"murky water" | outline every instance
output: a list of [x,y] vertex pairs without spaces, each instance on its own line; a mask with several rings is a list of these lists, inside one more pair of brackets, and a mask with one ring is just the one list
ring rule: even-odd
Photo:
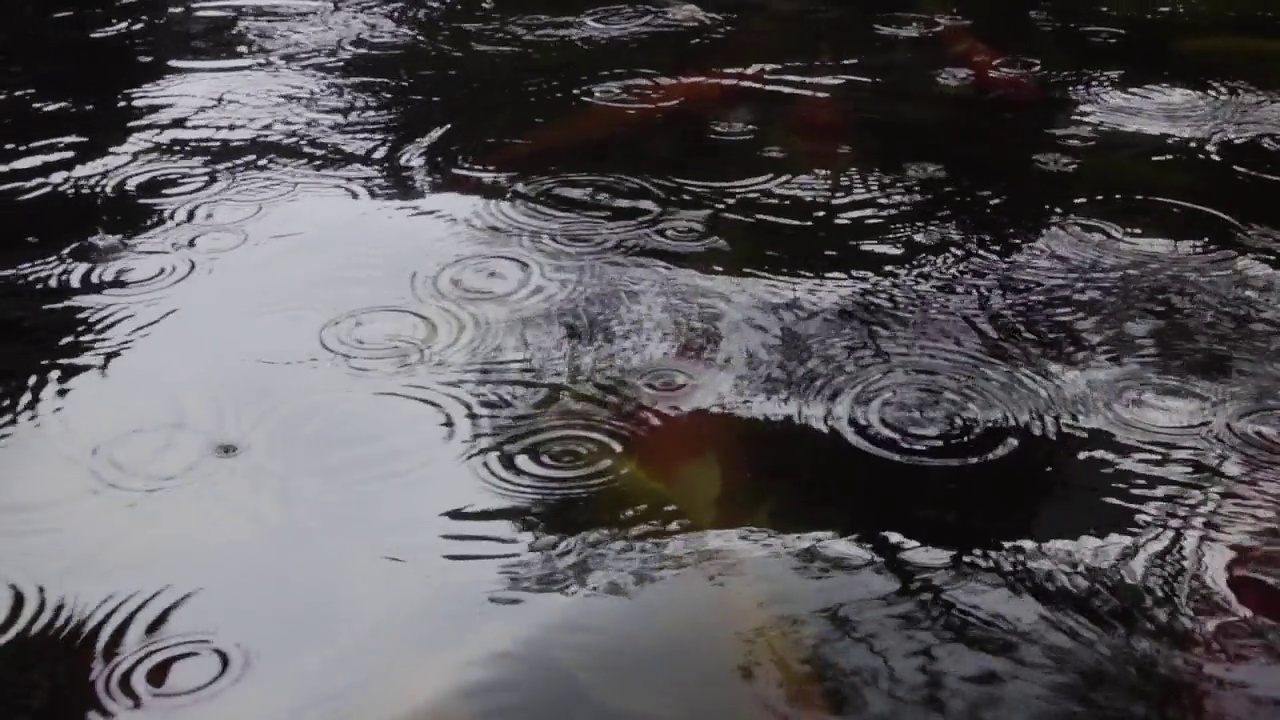
[[479,719],[484,718],[1264,718],[1280,712],[1280,27],[1280,9],[1260,0],[963,3],[705,0],[701,3],[310,0],[105,1],[12,4],[0,13],[0,194],[5,230],[0,275],[0,717],[13,718]]

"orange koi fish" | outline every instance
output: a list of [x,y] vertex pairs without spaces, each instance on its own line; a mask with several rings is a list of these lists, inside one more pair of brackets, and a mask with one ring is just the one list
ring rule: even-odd
[[[752,89],[749,79],[757,73],[741,72],[720,72],[699,76],[657,81],[648,104],[642,107],[625,107],[603,104],[596,104],[538,128],[518,143],[507,145],[481,159],[483,164],[495,167],[508,167],[539,155],[572,149],[639,132],[644,127],[675,114],[707,115],[740,104]],[[849,136],[849,129],[836,99],[826,96],[804,96],[797,101],[785,126],[803,158],[817,167],[835,169],[843,163],[835,151]],[[957,22],[944,25],[940,35],[944,47],[975,74],[975,84],[986,92],[1017,100],[1032,100],[1039,97],[1039,87],[1029,75],[1004,70],[999,66],[1002,56],[991,47],[977,40]],[[755,22],[735,35],[737,46],[767,42],[770,22]]]
[[500,166],[516,163],[538,154],[588,145],[618,136],[636,132],[643,126],[679,113],[703,114],[741,101],[746,88],[743,84],[744,74],[716,73],[703,76],[659,81],[653,91],[650,103],[642,107],[634,108],[600,104],[594,104],[567,117],[540,127],[525,137],[522,143],[507,146],[483,158],[486,164]]
[[[681,509],[697,529],[733,527],[767,527],[771,502],[754,496],[747,488],[748,470],[743,463],[744,451],[733,431],[731,417],[705,411],[696,411],[668,418],[655,427],[651,426],[633,436],[627,449],[632,475],[639,483],[656,489]],[[802,639],[782,625],[762,617],[754,620],[762,657],[756,658],[781,690],[787,708],[811,716],[830,717],[834,713],[819,674],[806,663],[807,649]]]
[[1274,623],[1280,623],[1280,585],[1259,578],[1256,569],[1268,569],[1280,576],[1280,553],[1273,549],[1268,553],[1265,549],[1240,551],[1227,565],[1227,586],[1237,602],[1258,617]]
[[1004,98],[1022,102],[1034,101],[1041,96],[1039,84],[1029,75],[1001,69],[998,64],[1005,57],[988,45],[978,40],[960,24],[952,23],[944,26],[939,36],[946,51],[960,60],[962,64],[974,74],[975,85],[982,90]]
[[732,429],[730,417],[704,411],[695,411],[687,414],[665,417],[659,425],[646,427],[631,437],[628,446],[628,463],[639,484],[657,492],[679,507],[697,529],[764,525],[766,507],[750,502],[745,487],[747,469],[742,465],[744,454]]

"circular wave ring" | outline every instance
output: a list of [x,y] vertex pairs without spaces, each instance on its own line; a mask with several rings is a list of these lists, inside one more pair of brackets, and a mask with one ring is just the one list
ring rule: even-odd
[[577,92],[586,101],[594,104],[623,109],[640,110],[650,110],[675,106],[681,103],[681,95],[667,92],[669,86],[680,81],[655,73],[647,73],[638,77],[631,76],[616,80],[607,80],[590,85]]
[[988,462],[1012,453],[1018,446],[1022,432],[1052,433],[1058,407],[1056,392],[1049,381],[1024,369],[1004,366],[961,349],[926,345],[907,357],[871,357],[855,375],[834,379],[818,390],[824,406],[826,422],[859,449],[892,461],[931,466],[961,466]]
[[582,19],[583,24],[594,30],[610,33],[623,33],[650,25],[659,17],[659,9],[650,7],[622,5],[612,5],[594,9],[586,13]]
[[1211,159],[1228,164],[1235,171],[1244,175],[1270,181],[1280,181],[1280,132],[1240,138],[1225,139],[1212,142],[1208,148]]
[[1175,379],[1134,374],[1108,380],[1093,391],[1093,402],[1101,404],[1098,410],[1107,421],[1110,429],[1128,440],[1146,443],[1184,445],[1188,439],[1199,437],[1209,430],[1223,409],[1223,399],[1208,388]]
[[245,231],[232,227],[210,227],[196,229],[179,235],[171,240],[170,245],[171,250],[182,252],[193,252],[200,255],[214,255],[229,252],[241,247],[248,242],[248,235]]
[[476,254],[451,261],[433,274],[415,273],[411,280],[413,294],[421,302],[430,303],[441,299],[486,312],[500,310],[504,313],[522,313],[551,306],[571,294],[577,285],[576,272],[567,269],[562,271],[556,265],[533,253],[522,250],[507,250],[501,252]]
[[526,242],[575,255],[609,253],[653,231],[664,219],[664,193],[652,184],[626,176],[574,174],[533,179],[516,186],[507,200],[486,203],[477,221],[485,228],[524,238]]
[[1110,198],[1098,198],[1078,202],[1075,214],[1059,225],[1065,234],[1057,238],[1063,254],[1078,255],[1080,262],[1122,264],[1146,264],[1155,259],[1190,264],[1200,269],[1225,272],[1233,270],[1238,254],[1233,248],[1247,235],[1247,228],[1237,220],[1217,210],[1182,201],[1146,196],[1119,196]]
[[643,403],[651,407],[684,409],[706,406],[715,396],[712,380],[715,372],[712,368],[668,358],[640,371],[633,380],[638,398]]
[[922,37],[934,34],[944,29],[945,23],[935,16],[919,13],[897,12],[877,15],[873,22],[873,28],[880,34],[896,37]]
[[1264,404],[1242,406],[1226,414],[1217,425],[1214,434],[1224,448],[1243,459],[1249,466],[1274,471],[1280,467],[1280,406]]
[[542,501],[587,496],[612,486],[625,470],[623,463],[625,442],[630,433],[625,426],[604,418],[570,417],[530,425],[505,434],[482,453],[479,468],[484,482],[500,495],[519,501]]
[[202,635],[187,635],[154,640],[112,660],[95,678],[95,688],[102,704],[111,716],[138,709],[192,702],[206,699],[238,681],[247,668],[247,656],[238,646],[221,646],[214,638]]
[[167,423],[155,426],[125,431],[93,447],[90,453],[90,471],[102,482],[115,489],[133,492],[155,492],[191,484],[201,480],[203,464],[212,458],[225,459],[239,455],[239,445],[224,441],[210,441],[207,434],[181,423]]
[[217,168],[193,164],[158,164],[154,165],[127,163],[104,177],[101,192],[108,195],[127,194],[145,203],[166,205],[214,195],[227,187],[228,181]]
[[67,290],[87,295],[96,295],[115,300],[142,300],[172,288],[194,274],[196,270],[196,261],[182,253],[136,250],[123,243],[109,248],[101,246],[96,240],[74,245],[55,257],[16,268],[8,274],[30,283],[50,289]]
[[657,249],[676,252],[699,252],[712,248],[723,247],[724,242],[710,231],[705,218],[695,216],[692,213],[680,216],[674,216],[663,220],[655,227],[653,232],[647,235],[648,245]]
[[365,371],[396,371],[427,363],[443,362],[457,358],[477,349],[481,329],[470,315],[442,304],[435,304],[423,308],[419,311],[397,306],[377,306],[352,310],[329,321],[320,329],[319,342],[324,349],[347,362],[353,369]]

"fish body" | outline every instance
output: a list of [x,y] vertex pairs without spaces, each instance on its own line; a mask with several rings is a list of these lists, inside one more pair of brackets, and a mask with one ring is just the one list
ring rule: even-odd
[[802,660],[803,643],[797,635],[787,633],[763,608],[764,589],[756,584],[751,561],[744,559],[740,573],[726,583],[694,570],[677,574],[622,598],[593,598],[574,603],[574,609],[506,650],[494,652],[476,666],[469,680],[395,720],[688,720],[729,717],[735,720],[798,720],[832,716],[816,680]]

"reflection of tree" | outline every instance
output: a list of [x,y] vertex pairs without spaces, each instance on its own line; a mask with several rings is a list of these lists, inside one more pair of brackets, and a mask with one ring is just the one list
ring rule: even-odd
[[[679,611],[697,616],[713,635],[727,626],[748,634],[767,627],[790,628],[807,641],[803,659],[819,671],[836,706],[846,714],[879,718],[914,717],[923,707],[945,716],[1018,717],[1064,719],[1158,717],[1195,719],[1216,700],[1234,699],[1240,709],[1221,717],[1246,718],[1266,701],[1231,681],[1221,684],[1200,674],[1194,632],[1186,620],[1185,536],[1172,530],[1127,541],[1037,548],[1029,544],[953,557],[912,543],[880,539],[869,544],[833,539],[829,535],[787,536],[754,531],[747,533],[700,533],[672,539],[595,535],[576,537],[504,567],[509,592],[624,597],[641,602],[702,583],[726,587],[742,604],[699,608],[695,594]],[[645,623],[627,612],[630,603],[602,600],[619,609],[608,632],[619,639],[647,632]],[[495,668],[495,681],[510,681],[503,668]],[[585,652],[568,660],[582,664],[592,657]]]
[[[670,447],[679,440],[668,437],[663,446],[653,445],[654,428],[639,428],[628,449],[658,484],[676,495],[699,479],[682,475],[677,463],[712,459],[719,495],[702,527],[733,528],[746,525],[790,533],[823,531],[868,538],[889,530],[935,546],[964,549],[1025,538],[1039,541],[1128,531],[1133,521],[1129,510],[1109,503],[1115,491],[1102,473],[1104,464],[1076,458],[1070,442],[1020,435],[1018,451],[992,462],[954,466],[925,466],[895,462],[855,448],[839,435],[802,426],[698,411],[669,420],[685,438],[686,450]],[[533,513],[544,531],[568,536],[600,527],[688,520],[690,508],[661,511],[668,501],[662,488],[642,489],[633,476],[623,475],[615,486],[590,498],[546,502]],[[633,512],[641,504],[650,508],[648,512]]]
[[[877,263],[874,254],[849,253],[846,246],[861,239],[858,227],[817,227],[806,221],[837,197],[882,192],[889,201],[896,192],[918,194],[903,232],[975,233],[998,241],[1034,233],[1050,220],[1051,208],[1066,203],[1073,187],[1036,176],[1030,156],[1043,150],[1046,129],[1056,123],[1068,105],[1050,97],[1032,107],[1011,110],[995,99],[940,92],[932,75],[945,54],[928,42],[890,42],[870,30],[874,14],[896,9],[884,7],[819,8],[816,13],[774,15],[768,10],[748,10],[732,23],[726,37],[674,51],[673,45],[698,29],[656,33],[614,47],[583,32],[583,43],[599,43],[588,50],[540,53],[547,44],[506,37],[518,52],[496,56],[502,61],[477,87],[466,55],[435,57],[436,64],[457,65],[451,72],[436,71],[411,80],[410,95],[432,96],[434,102],[406,113],[403,144],[410,144],[460,113],[478,114],[480,122],[454,125],[433,146],[427,167],[433,183],[446,182],[458,164],[484,165],[496,142],[512,142],[532,132],[554,131],[557,121],[586,111],[582,94],[601,81],[628,80],[627,67],[673,77],[765,62],[781,63],[786,74],[818,76],[845,71],[818,63],[823,43],[807,28],[822,27],[827,51],[836,58],[858,58],[858,73],[870,73],[878,82],[871,87],[849,82],[834,90],[830,103],[845,120],[844,136],[819,138],[818,143],[850,145],[853,165],[838,178],[818,179],[786,205],[718,197],[671,199],[696,211],[729,206],[712,229],[731,238],[729,258],[716,254],[717,265],[758,267],[766,255],[769,269],[784,271],[833,264],[829,251],[842,249],[846,261]],[[722,106],[702,107],[696,112],[651,112],[654,121],[610,132],[574,133],[497,170],[516,170],[525,175],[569,174],[622,175],[659,180],[748,177],[814,171],[785,160],[760,160],[756,144],[791,144],[790,125],[798,113],[795,96],[766,89],[729,93]],[[707,138],[707,121],[744,113],[754,119],[763,140],[743,146],[720,145]],[[930,163],[944,170],[945,181],[895,188],[906,163]],[[782,215],[804,227],[737,222],[758,214]],[[790,248],[780,257],[760,243],[764,233]],[[542,12],[570,17],[582,8],[556,6]],[[473,28],[493,19],[465,17]],[[566,62],[573,62],[573,74],[560,72]],[[463,35],[458,45],[480,40]],[[907,247],[910,254],[928,251]]]
[[[109,3],[20,3],[14,11],[27,14],[26,22],[4,24],[10,36],[0,41],[0,56],[7,67],[0,89],[0,146],[0,160],[20,159],[26,152],[38,156],[66,149],[70,156],[56,162],[38,164],[25,172],[11,170],[0,177],[8,213],[6,243],[0,249],[0,261],[5,266],[55,252],[98,231],[131,232],[155,219],[129,198],[70,195],[55,175],[106,153],[129,135],[128,123],[140,114],[123,100],[125,91],[158,74],[156,64],[142,59],[149,51],[146,30],[162,19],[164,9],[154,5]],[[113,28],[140,27],[140,31],[113,31]]]
[[57,390],[57,386],[94,367],[92,342],[80,339],[93,334],[93,318],[82,311],[62,304],[70,293],[35,289],[18,282],[0,280],[0,357],[4,358],[0,363],[0,437],[7,435],[11,426],[39,411],[39,404]]
[[[138,112],[123,101],[126,90],[157,74],[157,64],[143,60],[150,52],[150,30],[164,20],[166,3],[20,3],[5,8],[10,17],[0,24],[0,63],[6,66],[0,84],[0,165],[32,156],[41,157],[65,151],[65,157],[27,167],[22,161],[0,177],[0,201],[5,205],[6,235],[0,250],[0,268],[7,269],[53,255],[100,232],[130,235],[158,224],[158,214],[130,197],[71,189],[63,182],[65,171],[98,158],[125,139]],[[59,385],[100,362],[89,357],[97,318],[74,305],[77,289],[27,282],[20,270],[0,277],[0,353],[4,358],[0,365],[0,426],[6,426],[30,412]]]
[[[110,699],[101,695],[123,693],[134,702],[138,687],[107,688],[102,679],[107,668],[142,644],[160,637],[173,615],[191,596],[166,597],[164,592],[147,595],[137,594],[107,599],[94,606],[80,606],[67,599],[49,597],[43,588],[27,588],[9,585],[9,602],[0,621],[0,672],[6,689],[0,695],[0,715],[8,719],[75,720],[91,716],[112,716]],[[163,677],[126,677],[129,682],[163,685]],[[152,671],[168,672],[162,665]],[[107,678],[111,682],[120,679],[118,675]]]

